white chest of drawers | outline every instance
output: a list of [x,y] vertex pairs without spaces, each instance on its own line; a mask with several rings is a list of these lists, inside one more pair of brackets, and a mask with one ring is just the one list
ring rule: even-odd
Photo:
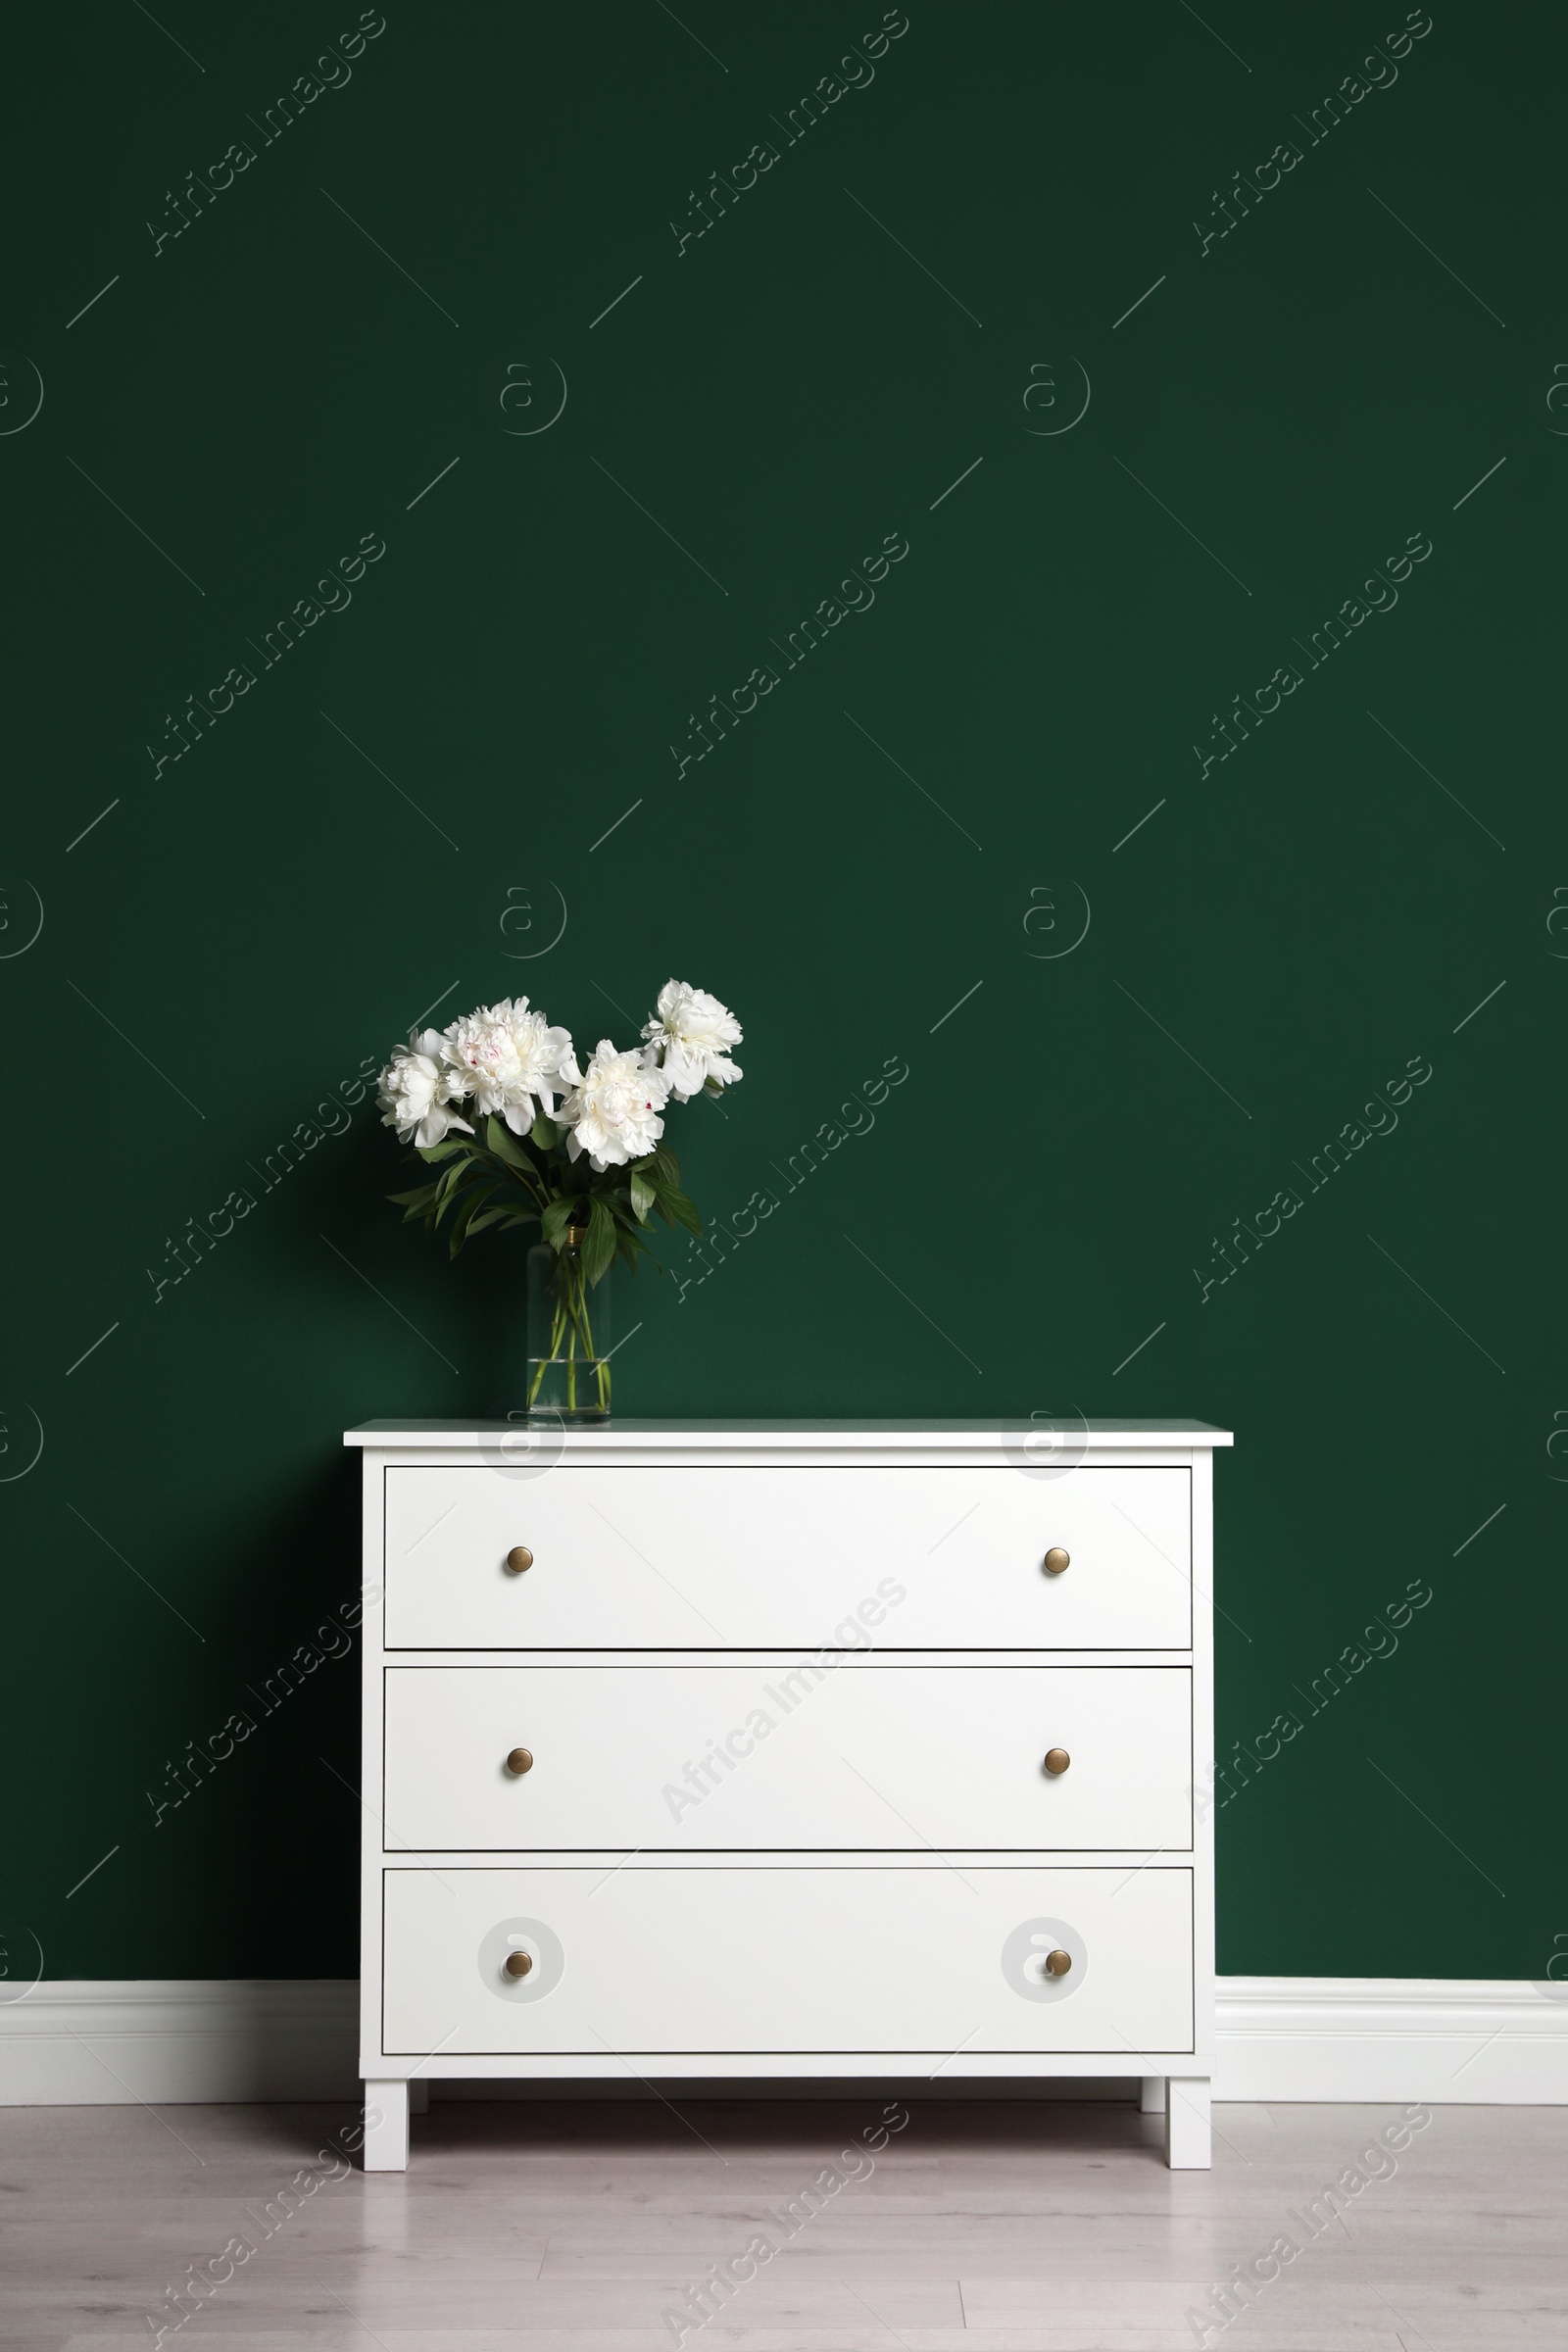
[[1198,1423],[1095,1424],[1049,1436],[1028,1424],[618,1422],[574,1432],[375,1422],[347,1434],[364,1467],[364,1800],[361,2064],[368,2090],[367,2169],[406,2167],[410,2094],[433,2079],[1136,2078],[1147,2109],[1164,2106],[1169,2162],[1206,2166],[1213,2023],[1212,1845],[1192,1791],[1211,1753],[1211,1459],[1230,1436]]

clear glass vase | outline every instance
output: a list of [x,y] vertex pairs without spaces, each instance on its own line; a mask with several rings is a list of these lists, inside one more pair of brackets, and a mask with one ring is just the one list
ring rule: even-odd
[[572,1423],[602,1422],[610,1417],[612,1331],[611,1276],[590,1287],[584,1273],[581,1251],[584,1229],[569,1228],[564,1247],[559,1251],[543,1242],[530,1249],[527,1258],[527,1409],[532,1414]]

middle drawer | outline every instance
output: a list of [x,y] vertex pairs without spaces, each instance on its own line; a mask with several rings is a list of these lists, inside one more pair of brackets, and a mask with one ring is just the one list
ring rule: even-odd
[[1190,1668],[910,1666],[848,1661],[832,1669],[785,1658],[769,1665],[396,1667],[385,1670],[384,1845],[387,1851],[797,1850],[1182,1851],[1192,1847],[1192,1681]]

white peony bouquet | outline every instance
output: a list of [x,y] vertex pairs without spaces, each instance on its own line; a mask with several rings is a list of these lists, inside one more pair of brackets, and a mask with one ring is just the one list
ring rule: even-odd
[[[565,1342],[594,1370],[602,1409],[608,1410],[609,1370],[594,1344],[588,1297],[619,1256],[635,1270],[651,1215],[702,1237],[701,1215],[682,1188],[679,1162],[663,1140],[665,1108],[706,1092],[715,1096],[743,1076],[728,1051],[743,1041],[740,1024],[716,998],[672,979],[661,991],[640,1046],[624,1052],[603,1039],[583,1068],[569,1035],[521,998],[479,1008],[439,1032],[427,1028],[395,1052],[378,1082],[383,1121],[440,1172],[415,1190],[392,1198],[432,1232],[448,1221],[451,1255],[481,1229],[536,1224],[554,1256],[552,1362]],[[538,1404],[539,1380],[532,1379],[528,1403]]]

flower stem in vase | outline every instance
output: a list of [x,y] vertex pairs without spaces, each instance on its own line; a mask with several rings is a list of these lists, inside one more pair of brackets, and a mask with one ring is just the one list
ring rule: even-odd
[[528,1252],[528,1367],[526,1396],[529,1411],[595,1423],[609,1416],[611,1386],[608,1364],[611,1305],[608,1281],[601,1281],[593,1305],[582,1251],[587,1226],[569,1226],[562,1233],[560,1250],[543,1243]]

